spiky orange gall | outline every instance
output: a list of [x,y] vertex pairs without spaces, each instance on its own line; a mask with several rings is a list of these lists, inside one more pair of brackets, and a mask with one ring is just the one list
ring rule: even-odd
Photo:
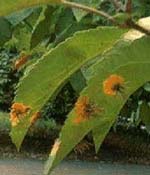
[[50,156],[55,156],[58,151],[60,147],[61,142],[60,139],[56,139],[56,140],[53,146],[51,151]]
[[76,116],[74,120],[73,119],[73,123],[77,124],[81,124],[80,123],[85,121],[88,120],[87,118],[79,116]]
[[85,121],[89,120],[91,115],[101,110],[96,107],[95,106],[95,105],[90,102],[89,97],[85,96],[81,96],[83,97],[80,97],[77,101],[75,105],[75,110],[76,116],[73,121],[73,123],[78,124]]
[[11,108],[13,110],[17,112],[24,113],[26,113],[30,108],[30,107],[25,105],[22,103],[14,103]]
[[89,97],[85,96],[84,96],[80,98],[79,98],[76,103],[75,105],[75,109],[76,117],[74,120],[74,123],[78,124],[85,121],[89,119],[89,111],[88,111],[90,108]]
[[14,127],[18,125],[19,121],[18,117],[17,117],[16,113],[11,112],[10,115],[10,121],[12,126]]
[[21,103],[14,103],[11,108],[10,117],[10,121],[12,125],[12,126],[16,126],[20,121],[21,118],[25,116],[30,109],[30,107],[25,105]]
[[18,69],[22,68],[22,66],[24,66],[27,62],[29,58],[29,55],[21,55],[19,59],[17,60],[16,61],[14,65],[14,69],[16,70],[20,70]]
[[122,92],[122,91],[124,88],[124,78],[118,75],[114,74],[112,75],[110,75],[103,83],[103,90],[106,95],[114,96],[117,95],[118,92]]

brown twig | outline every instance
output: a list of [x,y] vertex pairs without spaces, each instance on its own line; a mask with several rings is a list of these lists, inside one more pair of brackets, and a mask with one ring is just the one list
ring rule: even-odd
[[[65,5],[69,7],[74,8],[80,9],[88,12],[96,14],[100,16],[104,17],[115,25],[116,26],[121,27],[123,26],[119,24],[117,20],[107,13],[96,9],[82,4],[79,4],[77,3],[64,0],[60,1]],[[129,14],[129,19],[126,20],[125,23],[124,27],[126,28],[130,28],[135,29],[147,35],[150,35],[150,30],[148,30],[137,24],[133,21],[131,16]],[[132,0],[127,0],[126,5],[126,12],[130,14],[132,11]]]
[[139,25],[132,20],[132,0],[126,0],[125,9],[125,11],[128,15],[129,16],[128,20],[125,21],[127,22],[125,22],[127,26],[131,28],[139,31],[146,34],[146,35],[150,35],[150,30],[148,30]]
[[145,34],[150,36],[150,30],[148,30],[137,24],[133,21],[131,20],[133,19],[130,19],[126,21],[126,24],[129,28],[137,30]]
[[126,1],[126,5],[125,9],[126,13],[128,13],[130,16],[132,12],[132,0],[128,0]]
[[93,13],[106,18],[114,24],[118,23],[117,22],[112,16],[104,12],[91,7],[80,4],[77,3],[64,0],[62,0],[62,3],[67,6],[74,8],[80,9],[88,12]]

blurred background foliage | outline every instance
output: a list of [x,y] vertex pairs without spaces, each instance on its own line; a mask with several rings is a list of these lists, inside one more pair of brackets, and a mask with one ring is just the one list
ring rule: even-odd
[[[43,6],[26,9],[12,14],[8,16],[0,18],[0,90],[0,110],[6,112],[10,110],[18,83],[22,76],[29,70],[33,63],[43,55],[47,51],[57,46],[58,44],[74,34],[75,32],[92,28],[96,28],[98,26],[111,25],[107,19],[75,9],[67,8],[63,6],[48,6]],[[62,124],[65,121],[67,113],[71,110],[81,90],[86,84],[86,77],[83,77],[82,70],[76,73],[77,76],[72,77],[68,83],[63,87],[57,97],[52,101],[48,101],[42,109],[42,116],[44,120],[40,121],[42,127],[47,128],[49,124],[52,128]],[[147,83],[133,94],[128,100],[121,112],[118,119],[114,125],[115,131],[118,127],[122,126],[129,129],[133,127],[145,129],[144,122],[145,124],[145,115],[149,115],[150,91],[150,83]],[[110,0],[73,0],[76,2],[82,3],[105,11],[112,15],[115,15],[122,12],[124,7],[116,10],[114,3]],[[135,20],[143,17],[150,16],[150,0],[133,0],[133,12],[132,14]],[[15,62],[19,59],[22,53],[27,55],[31,55],[27,63],[18,69],[14,69]],[[146,121],[147,125],[147,131],[150,132],[150,120]],[[42,125],[42,123],[48,121],[48,122]]]

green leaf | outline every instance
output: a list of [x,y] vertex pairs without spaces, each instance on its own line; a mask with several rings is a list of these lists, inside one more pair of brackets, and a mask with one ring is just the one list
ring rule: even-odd
[[[91,0],[93,1],[89,0],[73,0],[73,2],[74,2],[86,5],[90,7],[98,7],[99,3],[100,5],[101,0]],[[73,12],[75,16],[77,21],[80,21],[84,16],[88,14],[89,13],[82,10],[77,9],[73,9]]]
[[[90,119],[77,125],[77,127],[73,122],[73,120],[76,116],[76,110],[73,110],[70,114],[63,128],[59,139],[61,143],[57,153],[54,157],[50,155],[46,165],[44,175],[49,175],[53,168],[58,165],[63,158],[67,155],[78,142],[80,142],[83,137],[94,127],[100,131],[100,136],[98,136],[98,131],[97,133],[95,129],[95,139],[97,135],[99,140],[102,142],[108,131],[111,125],[115,120],[119,112],[127,100],[130,95],[134,92],[146,82],[150,80],[150,61],[145,63],[131,63],[120,67],[115,70],[110,70],[108,71],[104,69],[102,76],[95,76],[91,81],[88,86],[81,94],[81,96],[88,96],[92,103],[98,108],[104,110],[94,115],[94,114],[90,116]],[[113,74],[119,75],[124,78],[125,82],[128,82],[128,87],[125,87],[123,96],[119,95],[115,96],[111,96],[104,94],[103,89],[103,83],[106,79],[108,77]],[[137,76],[137,72],[139,73]]]
[[0,3],[0,16],[4,16],[9,14],[10,13],[26,8],[38,5],[47,4],[61,4],[61,0],[37,0],[39,1],[35,0],[23,0],[25,1],[19,0],[1,0]]
[[[49,99],[53,100],[58,92],[64,84],[68,81],[71,76],[85,64],[96,56],[103,53],[107,49],[111,47],[120,37],[125,31],[112,27],[101,27],[99,28],[90,30],[77,33],[71,38],[62,43],[57,47],[51,50],[34,65],[30,72],[26,74],[26,75],[20,83],[18,89],[16,93],[15,102],[19,102],[24,104],[30,106],[32,110],[31,113],[39,112],[42,107]],[[22,127],[22,138],[20,139],[20,143],[16,142],[18,136],[13,133],[17,133],[18,129],[16,128],[12,128],[11,136],[12,140],[19,148],[26,134],[27,129],[30,125],[29,122],[26,126]]]
[[[149,54],[149,50],[150,38],[143,38],[132,42],[119,42],[116,47],[115,47],[110,51],[103,55],[103,59],[99,61],[96,65],[91,67],[91,72],[93,72],[93,76],[88,83],[87,87],[81,94],[81,96],[88,96],[94,104],[100,108],[104,109],[104,113],[102,116],[103,122],[99,122],[98,119],[95,127],[91,128],[93,131],[93,135],[95,143],[96,150],[97,152],[102,142],[109,130],[112,125],[116,119],[118,114],[123,106],[130,95],[147,81],[149,80],[149,63],[143,64],[141,62],[148,62],[150,53]],[[121,96],[116,97],[106,96],[103,92],[102,83],[112,74],[116,74],[120,75],[124,78],[127,83],[127,87],[125,87],[125,95]],[[71,143],[72,140],[65,140],[69,145],[66,150],[63,146],[64,139],[62,142],[62,147],[60,147],[60,150],[51,164],[49,164],[51,157],[49,160],[46,167],[48,167],[45,172],[50,172],[71,150],[73,146]],[[89,131],[82,130],[82,128],[79,128],[80,132],[86,135]],[[70,133],[70,138],[76,136],[76,131],[71,130],[73,131],[69,132],[74,134],[72,136]],[[125,68],[121,67],[118,71],[118,66],[119,67],[128,63],[130,63],[131,65],[125,66]],[[78,138],[76,144],[83,138]],[[132,65],[131,63],[134,62],[139,64]],[[61,135],[65,134],[62,129]],[[67,126],[71,123],[66,123]],[[116,69],[117,71],[113,71]]]
[[12,29],[11,25],[8,21],[8,20],[2,17],[0,17],[0,46],[1,46],[7,41],[11,38],[12,34]]
[[58,151],[56,156],[49,156],[48,162],[47,160],[45,167],[44,174],[45,175],[49,175],[51,171],[54,167],[58,165],[61,160],[70,153],[70,152],[84,137],[91,129],[99,123],[103,123],[107,121],[102,120],[104,119],[96,116],[93,116],[93,120],[92,120],[85,122],[84,122],[79,125],[73,123],[74,118],[75,120],[76,114],[74,110],[68,115],[68,118],[62,130],[59,138],[61,142],[60,147]]
[[[16,45],[14,46],[18,49],[17,50],[22,52],[23,50],[29,52],[30,52],[30,42],[31,40],[33,27],[37,21],[37,19],[39,16],[41,12],[41,7],[37,7],[39,8],[34,8],[34,9],[30,15],[25,18],[23,22],[21,22],[16,26],[14,27],[12,40],[11,41]],[[38,50],[39,52],[39,49]]]
[[146,126],[148,129],[150,126],[150,109],[149,105],[145,102],[143,102],[140,108],[140,117],[142,121]]
[[16,12],[6,17],[7,20],[14,26],[16,26],[17,25],[29,16],[33,13],[34,9],[35,8],[28,8],[30,9],[21,10],[23,11]]
[[41,42],[48,37],[50,38],[51,32],[52,32],[50,26],[51,28],[51,21],[53,16],[52,15],[55,9],[53,7],[49,6],[44,6],[42,11],[33,30],[31,40],[31,49],[33,49],[35,47]]
[[81,70],[78,71],[70,78],[70,82],[73,88],[78,94],[83,90],[86,85],[86,80]]
[[[30,121],[29,118],[29,117],[28,115],[25,119],[20,121],[19,126],[18,124],[15,128],[11,129],[13,131],[10,133],[10,137],[14,137],[12,138],[15,139],[15,144],[17,145],[17,148],[18,152],[21,145],[20,139],[21,141],[22,139],[22,135],[23,137],[24,133],[27,133]],[[13,141],[14,143],[14,140],[12,140]]]
[[113,117],[112,120],[110,117],[110,120],[106,120],[104,123],[102,122],[96,127],[94,127],[92,134],[93,134],[93,138],[95,146],[95,150],[97,154],[98,153],[101,142],[102,143],[110,129],[111,128],[114,121]]
[[[94,77],[95,75],[95,74],[103,76],[103,70],[104,68],[109,71],[110,70],[114,69],[124,64],[126,64],[132,62],[141,62],[148,61],[149,57],[149,46],[150,42],[149,38],[145,37],[144,38],[137,40],[136,40],[133,42],[120,42],[109,52],[105,54],[103,60],[91,67],[89,71],[91,74],[90,76],[92,77],[92,73]],[[99,140],[97,136],[98,134],[95,136],[93,135],[95,143],[96,152],[97,152],[102,142],[100,132],[99,135]],[[93,131],[93,133],[96,133],[96,131]],[[112,125],[113,123],[115,121],[112,121]],[[95,128],[96,130],[98,129],[96,128]],[[106,133],[107,135],[107,132]]]
[[22,50],[29,51],[30,49],[30,44],[31,36],[31,32],[26,25],[25,25],[21,23],[19,24],[15,27],[13,34],[13,36],[15,43],[16,48],[17,46],[18,51],[24,51]]

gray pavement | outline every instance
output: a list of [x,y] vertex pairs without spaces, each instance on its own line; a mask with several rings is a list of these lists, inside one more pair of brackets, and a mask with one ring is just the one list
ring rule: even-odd
[[[99,163],[86,162],[76,161],[65,161],[55,169],[51,175],[150,175],[150,166],[137,165],[119,164],[110,164],[101,162]],[[0,159],[0,175],[42,175],[42,174],[44,163],[43,161],[39,161],[28,159],[14,159],[16,160],[10,159]]]

